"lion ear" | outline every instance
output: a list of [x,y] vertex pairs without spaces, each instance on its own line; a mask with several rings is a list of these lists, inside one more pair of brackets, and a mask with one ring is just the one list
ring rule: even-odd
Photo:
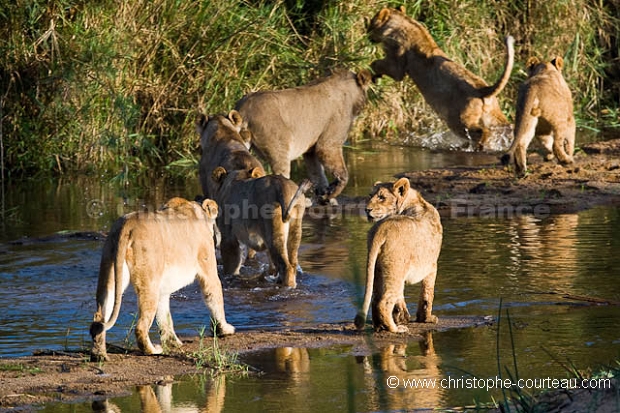
[[251,178],[254,179],[262,177],[265,175],[263,171],[258,167],[254,167],[249,171],[250,173]]
[[561,72],[564,65],[563,57],[557,56],[551,62],[556,68],[557,70]]
[[218,207],[217,203],[213,200],[208,198],[204,200],[203,201],[201,205],[202,209],[207,213],[207,215],[210,219],[214,219],[217,217],[218,213]]
[[533,56],[529,58],[528,59],[526,63],[526,70],[529,76],[531,76],[533,71],[534,67],[540,63],[540,61],[537,57]]
[[364,69],[362,70],[361,70],[357,73],[356,78],[357,83],[362,89],[366,89],[369,84],[371,83],[372,79],[372,75],[368,70]]
[[405,6],[403,5],[399,5],[401,6],[397,7],[397,10],[401,12],[402,14],[406,14]]
[[212,173],[212,178],[216,183],[220,183],[227,176],[227,172],[226,169],[220,166],[220,167],[215,168]]
[[235,127],[240,128],[243,121],[241,114],[237,111],[233,109],[229,112],[228,117],[228,118]]
[[410,188],[410,182],[408,178],[404,177],[397,180],[393,185],[393,191],[401,197],[403,197],[406,195]]
[[378,14],[376,20],[381,25],[388,21],[391,12],[390,9],[386,8],[383,8]]
[[199,135],[201,135],[204,130],[205,129],[208,122],[208,118],[205,114],[201,113],[197,116],[197,118],[195,124],[196,130]]

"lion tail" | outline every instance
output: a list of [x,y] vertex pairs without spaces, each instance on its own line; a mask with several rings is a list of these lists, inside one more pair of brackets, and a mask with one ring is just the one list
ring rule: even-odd
[[109,319],[103,323],[104,331],[109,330],[114,325],[118,318],[120,312],[123,290],[123,267],[126,257],[126,252],[130,243],[130,237],[131,231],[128,231],[123,225],[119,238],[115,255],[113,272],[115,289],[113,309]]
[[369,310],[373,293],[375,273],[376,261],[383,244],[383,243],[372,243],[372,237],[369,237],[368,247],[367,268],[365,292],[362,307],[358,312],[355,318],[354,323],[357,329],[359,330],[363,329],[366,322],[367,315]]
[[505,39],[505,43],[507,50],[506,60],[503,74],[497,82],[493,85],[483,89],[481,98],[486,99],[497,97],[502,90],[504,89],[508,82],[513,68],[514,62],[514,38],[509,35]]
[[311,181],[305,178],[300,184],[290,202],[286,206],[284,200],[282,200],[281,204],[284,209],[283,210],[282,218],[283,222],[289,221],[290,216],[290,212],[297,201],[300,195],[308,191],[313,185]]

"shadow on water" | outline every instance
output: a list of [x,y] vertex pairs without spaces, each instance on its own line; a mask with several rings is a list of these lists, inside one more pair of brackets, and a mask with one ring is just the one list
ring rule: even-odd
[[[510,313],[514,347],[504,327],[500,336],[500,363],[511,364],[513,351],[518,361],[520,377],[567,377],[566,371],[553,357],[582,369],[602,367],[613,362],[620,353],[620,338],[617,327],[620,308],[582,300],[585,296],[620,302],[620,286],[615,277],[620,264],[620,210],[599,208],[575,214],[554,215],[541,220],[528,215],[507,219],[475,218],[445,218],[443,244],[436,287],[435,311],[439,318],[462,315],[497,315],[500,296]],[[400,380],[493,377],[497,374],[496,325],[435,332],[423,342],[406,344],[397,339],[393,344],[362,353],[353,347],[272,349],[245,355],[243,360],[263,373],[246,377],[188,377],[170,384],[140,387],[129,397],[79,404],[46,406],[43,411],[89,411],[107,407],[109,411],[258,411],[278,409],[287,411],[334,410],[371,411],[471,405],[473,401],[489,402],[502,396],[497,390],[440,388],[431,389],[389,388],[391,375]],[[90,178],[66,182],[45,181],[9,188],[7,207],[18,207],[19,213],[10,225],[5,225],[0,236],[0,357],[24,356],[39,348],[52,349],[74,348],[89,344],[88,328],[92,315],[101,241],[95,233],[106,230],[118,215],[141,208],[154,208],[172,195],[193,198],[199,191],[196,179],[177,185],[160,182],[137,188],[119,188]],[[366,234],[371,225],[356,214],[340,214],[328,219],[305,218],[300,260],[303,271],[297,291],[283,291],[265,283],[250,288],[232,283],[225,291],[227,319],[241,330],[291,328],[353,320],[360,290],[356,272],[365,268]],[[347,189],[351,195],[365,195],[376,179],[388,179],[398,171],[486,161],[478,154],[448,154],[377,147],[346,151],[353,181]],[[195,284],[175,293],[170,306],[179,336],[195,336],[208,319],[208,312]],[[122,344],[128,335],[136,310],[134,293],[127,292],[118,324],[109,332],[109,342]],[[413,314],[420,286],[406,287],[406,300]],[[76,237],[58,231],[83,231]]]

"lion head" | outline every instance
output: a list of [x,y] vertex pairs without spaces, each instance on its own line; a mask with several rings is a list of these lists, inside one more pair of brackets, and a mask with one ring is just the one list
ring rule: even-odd
[[403,177],[394,182],[379,182],[375,183],[365,210],[369,221],[378,221],[386,217],[396,214],[414,216],[427,208],[427,204],[418,191],[411,187],[408,178]]

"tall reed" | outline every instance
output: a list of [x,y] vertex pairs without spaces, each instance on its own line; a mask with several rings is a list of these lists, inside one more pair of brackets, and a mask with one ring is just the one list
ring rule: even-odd
[[[364,20],[389,3],[380,0],[343,2],[302,2],[290,0],[220,0],[198,1],[151,0],[82,2],[75,0],[20,0],[0,5],[0,95],[4,97],[2,124],[6,176],[77,171],[142,172],[165,166],[170,168],[194,166],[198,155],[198,143],[193,124],[197,112],[226,112],[248,91],[301,85],[340,65],[358,71],[383,53],[365,37]],[[517,70],[500,100],[507,115],[513,116],[516,87],[523,78],[522,65],[531,53],[547,59],[558,53],[567,60],[566,77],[575,94],[576,112],[581,123],[595,126],[600,119],[617,126],[620,87],[614,73],[618,72],[618,19],[613,1],[578,0],[571,2],[552,0],[547,2],[478,0],[422,2],[418,0],[407,3],[407,14],[423,22],[446,53],[491,83],[498,77],[504,60],[503,37],[510,32],[517,40]],[[445,128],[419,95],[411,80],[400,82],[385,80],[371,90],[371,102],[358,122],[351,139],[363,133],[372,138],[403,142],[409,133],[420,133]]]

